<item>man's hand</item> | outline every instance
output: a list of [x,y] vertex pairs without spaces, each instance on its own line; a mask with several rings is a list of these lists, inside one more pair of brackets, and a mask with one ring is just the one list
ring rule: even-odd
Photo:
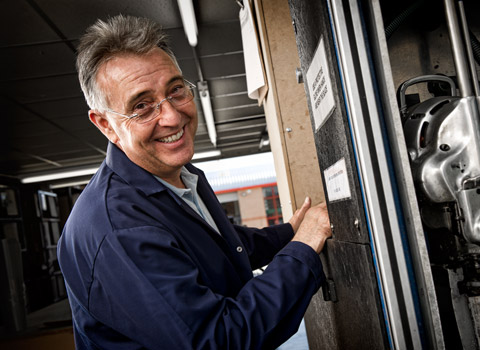
[[295,234],[298,230],[298,229],[304,218],[305,214],[310,207],[311,205],[311,199],[308,197],[306,197],[304,203],[303,203],[301,208],[296,210],[292,217],[290,218],[289,222],[293,228]]
[[[303,221],[300,221],[300,225],[292,241],[297,241],[302,242],[310,246],[318,253],[323,249],[326,239],[332,236],[329,218],[326,203],[324,202],[307,210],[303,214]],[[305,203],[300,210],[301,211],[305,208]],[[298,213],[296,212],[294,216]],[[308,206],[310,206],[309,202]]]

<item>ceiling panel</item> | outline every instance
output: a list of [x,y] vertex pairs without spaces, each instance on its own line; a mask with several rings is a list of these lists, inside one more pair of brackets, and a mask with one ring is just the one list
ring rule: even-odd
[[199,1],[194,1],[194,4],[198,19],[201,23],[205,23],[221,21],[238,20],[239,8],[235,1],[236,0],[227,0],[223,1],[211,0],[203,0]]
[[78,113],[84,112],[85,118],[83,118],[87,124],[88,120],[88,108],[82,95],[68,96],[63,96],[59,94],[58,98],[36,100],[31,103],[24,103],[23,106],[37,113],[41,116],[48,118],[50,121],[55,122],[62,119],[61,117],[67,115],[73,111],[77,114]]
[[31,79],[35,79],[52,76],[70,74],[75,72],[75,53],[67,46],[63,43],[55,43],[51,44],[46,44],[38,45],[34,44],[26,46],[9,47],[1,50],[1,59],[2,65],[0,69],[2,81],[13,81]]
[[199,34],[199,40],[203,45],[197,49],[200,56],[207,55],[243,51],[241,39],[241,30],[237,17],[237,19],[231,21],[206,23],[202,28],[202,30]]
[[[41,17],[37,12],[27,1],[21,0],[4,0],[0,2],[0,15],[2,20],[0,23],[0,30],[1,46],[5,47],[32,44],[49,41],[55,41],[59,39],[52,29]],[[28,26],[34,30],[26,30]]]
[[0,89],[9,95],[14,95],[16,99],[19,103],[27,103],[36,101],[56,99],[60,97],[71,96],[84,97],[80,90],[79,84],[76,78],[76,73],[72,72],[72,73],[47,77],[41,77],[34,79],[17,79],[10,82],[5,82],[0,85]]
[[125,14],[146,17],[161,23],[164,28],[176,28],[181,27],[181,22],[178,11],[176,1],[163,1],[141,0],[130,1],[120,0],[65,0],[61,1],[55,0],[35,0],[36,4],[55,25],[69,38],[77,38],[84,34],[84,29],[95,22],[99,17],[104,19],[119,14]]
[[204,78],[207,80],[214,79],[220,77],[228,77],[233,75],[244,74],[245,72],[243,54],[241,51],[239,54],[222,55],[210,56],[205,56],[201,57],[203,64]]

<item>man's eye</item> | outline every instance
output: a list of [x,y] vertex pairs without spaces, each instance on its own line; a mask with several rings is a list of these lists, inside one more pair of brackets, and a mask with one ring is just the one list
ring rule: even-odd
[[138,103],[134,108],[134,112],[141,112],[149,109],[150,105],[148,103],[142,102],[143,103]]
[[182,94],[185,88],[185,86],[183,85],[177,85],[179,86],[175,86],[171,91],[169,95],[174,97]]

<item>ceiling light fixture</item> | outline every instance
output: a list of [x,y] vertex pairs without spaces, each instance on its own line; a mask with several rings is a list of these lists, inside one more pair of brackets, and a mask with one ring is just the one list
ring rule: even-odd
[[208,158],[216,157],[221,155],[221,151],[219,150],[213,150],[211,151],[202,152],[198,153],[195,153],[192,159],[193,160]]
[[21,182],[25,184],[32,183],[43,182],[57,180],[67,178],[77,177],[81,176],[92,175],[98,170],[98,166],[94,167],[81,169],[65,171],[52,173],[34,175],[22,178]]
[[84,179],[86,180],[76,181],[64,182],[51,184],[49,185],[49,189],[51,190],[69,187],[73,187],[86,185],[91,180],[89,179]]
[[259,145],[259,150],[261,150],[264,146],[268,146],[270,145],[270,141],[268,137],[268,135],[263,135],[261,138]]
[[190,46],[195,47],[197,44],[197,40],[198,30],[195,15],[194,8],[191,0],[177,0],[184,29]]
[[[91,175],[95,174],[98,169],[98,166],[86,168],[50,173],[38,174],[25,177],[20,180],[22,184],[25,184],[52,181],[83,176]],[[217,157],[221,155],[221,150],[214,150],[212,151],[201,152],[199,153],[195,153],[192,159],[200,159]],[[89,181],[83,181],[83,180],[78,183],[86,183]],[[58,187],[65,187],[65,185],[55,186]]]
[[211,142],[216,148],[217,142],[217,136],[214,118],[209,91],[207,81],[199,81],[197,85],[198,87],[200,98],[201,103],[204,117],[207,128],[207,131]]

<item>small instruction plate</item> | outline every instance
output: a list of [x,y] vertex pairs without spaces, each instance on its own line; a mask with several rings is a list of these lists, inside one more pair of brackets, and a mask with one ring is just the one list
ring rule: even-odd
[[324,171],[324,175],[326,184],[329,202],[336,201],[351,198],[351,194],[348,179],[345,160],[346,159],[342,158]]

